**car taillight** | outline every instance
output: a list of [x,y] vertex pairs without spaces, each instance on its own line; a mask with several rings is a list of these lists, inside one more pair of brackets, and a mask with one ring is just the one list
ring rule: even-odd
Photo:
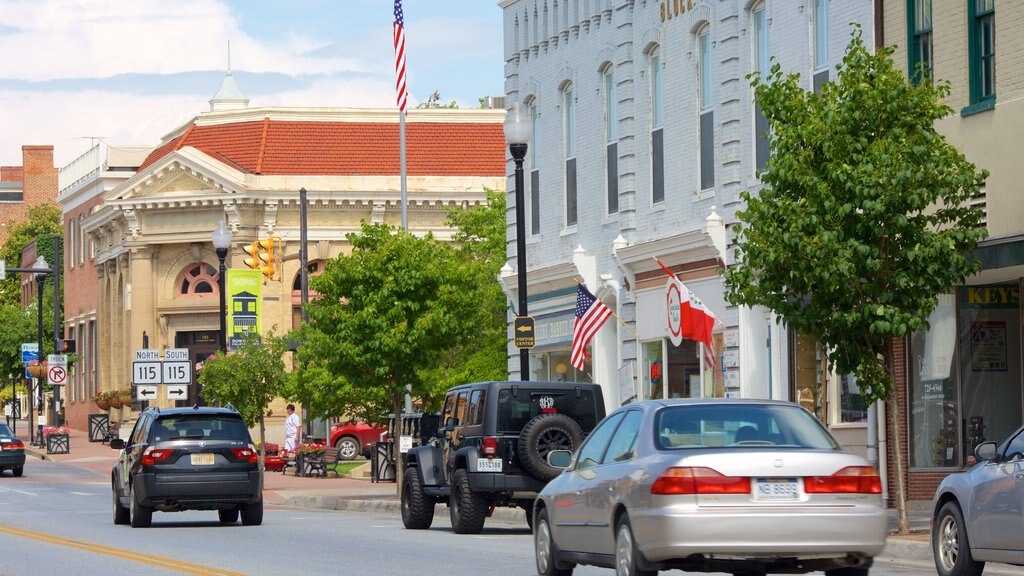
[[874,468],[869,466],[850,466],[842,469],[830,476],[805,477],[804,486],[806,493],[848,493],[881,494],[882,490],[880,476]]
[[142,464],[148,466],[152,466],[159,462],[162,462],[168,459],[174,454],[175,450],[163,449],[154,449],[153,447],[149,447],[144,452],[142,456]]
[[258,453],[252,445],[247,446],[249,447],[241,448],[230,448],[235,458],[241,460],[247,460],[248,463],[253,464],[258,463]]
[[23,450],[24,446],[23,442],[19,441],[15,441],[13,442],[0,444],[0,451],[6,451]]
[[495,437],[484,437],[482,440],[482,450],[484,455],[489,456],[493,456],[497,455],[498,439]]
[[749,494],[751,490],[749,477],[734,477],[726,476],[713,469],[705,467],[672,467],[667,469],[656,479],[651,488],[651,494],[673,495],[688,494]]

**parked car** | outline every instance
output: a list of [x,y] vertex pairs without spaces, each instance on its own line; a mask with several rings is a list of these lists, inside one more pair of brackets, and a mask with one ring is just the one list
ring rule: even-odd
[[790,402],[739,399],[653,400],[627,405],[615,411],[599,424],[569,462],[568,454],[554,452],[549,459],[555,464],[564,454],[568,468],[542,490],[534,507],[535,557],[540,576],[569,575],[577,563],[611,567],[631,576],[652,575],[661,570],[708,571],[750,575],[771,572],[797,573],[823,570],[827,576],[866,576],[873,560],[884,549],[888,517],[882,503],[880,474],[860,456],[847,452],[809,412]]
[[481,533],[486,518],[496,506],[523,508],[532,527],[534,499],[547,482],[562,471],[548,462],[548,454],[559,450],[570,451],[576,448],[604,416],[604,402],[600,385],[572,382],[498,381],[459,385],[448,390],[442,413],[443,427],[435,441],[409,449],[400,500],[403,523],[407,529],[428,529],[433,521],[436,503],[448,504],[452,529],[459,534]]
[[370,457],[372,444],[381,441],[382,434],[387,435],[387,428],[372,426],[362,421],[356,421],[347,423],[340,423],[332,426],[330,438],[330,445],[340,449],[338,457],[342,460],[352,460],[361,454],[366,457]]
[[6,424],[0,424],[0,474],[5,470],[10,469],[14,477],[21,477],[23,474],[25,459],[24,443],[18,438],[14,434]]
[[1013,433],[1000,447],[994,442],[982,442],[975,447],[974,454],[977,463],[968,470],[947,476],[938,486],[934,500],[931,539],[934,560],[939,576],[977,576],[981,574],[987,561],[1024,566],[1024,426]]
[[198,407],[169,409],[149,408],[141,414],[127,440],[111,439],[110,447],[121,451],[112,472],[113,520],[115,524],[129,524],[133,527],[149,527],[154,511],[173,512],[188,510],[217,510],[221,523],[235,523],[240,517],[244,526],[262,524],[263,508],[260,472],[258,466],[258,452],[252,442],[248,429],[239,413],[230,407],[224,408]]

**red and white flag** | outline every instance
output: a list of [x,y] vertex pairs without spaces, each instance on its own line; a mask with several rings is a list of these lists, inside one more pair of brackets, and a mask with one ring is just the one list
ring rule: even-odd
[[587,357],[586,348],[590,341],[608,318],[612,315],[612,311],[606,305],[587,290],[583,284],[578,284],[573,335],[571,353],[571,364],[582,372],[585,368],[585,361]]
[[402,7],[401,0],[395,0],[394,5],[394,17],[393,30],[395,57],[397,104],[401,112],[405,113],[407,105],[408,96],[406,80],[405,32],[404,31],[404,15]]
[[712,334],[717,317],[692,291],[688,289],[670,269],[657,258],[654,258],[661,268],[677,283],[681,296],[680,309],[682,337],[702,343],[705,348],[705,363],[712,367],[716,364],[712,344]]

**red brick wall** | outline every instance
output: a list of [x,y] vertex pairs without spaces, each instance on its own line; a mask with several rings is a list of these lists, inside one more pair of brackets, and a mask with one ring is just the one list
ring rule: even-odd
[[0,167],[0,182],[22,182],[23,192],[23,202],[0,203],[0,222],[6,226],[0,226],[0,244],[8,238],[7,228],[14,223],[23,221],[27,214],[28,206],[55,200],[57,195],[58,179],[58,171],[53,162],[53,146],[34,146],[26,145],[22,147],[23,165],[19,167]]

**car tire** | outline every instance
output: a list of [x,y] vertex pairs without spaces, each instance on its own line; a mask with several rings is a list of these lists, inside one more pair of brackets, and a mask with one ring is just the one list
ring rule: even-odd
[[151,526],[153,508],[146,506],[140,504],[136,493],[133,488],[130,492],[131,507],[130,512],[130,523],[133,528],[147,528]]
[[12,468],[11,469],[13,477],[22,477],[23,475],[24,467],[22,466],[16,466]]
[[643,557],[635,541],[628,518],[624,516],[619,522],[616,529],[615,548],[615,566],[616,574],[626,576],[657,576],[657,570],[646,570],[639,567],[643,562]]
[[335,443],[335,447],[340,449],[338,455],[339,460],[349,461],[355,459],[361,452],[361,446],[359,441],[357,438],[350,436],[343,436]]
[[944,504],[940,509],[933,524],[931,537],[934,563],[939,576],[980,576],[986,563],[974,561],[971,553],[968,534],[961,510],[956,502],[951,501]]
[[115,525],[127,525],[130,521],[130,508],[121,505],[118,495],[116,481],[112,481],[112,495],[113,521]]
[[533,530],[534,526],[534,520],[535,501],[530,501],[530,503],[522,506],[525,513],[526,519],[527,524],[531,531]]
[[537,513],[536,526],[534,531],[535,557],[538,576],[570,576],[576,565],[560,562],[558,549],[553,537],[546,509],[542,509]]
[[550,481],[561,473],[563,469],[549,465],[547,455],[554,450],[567,450],[571,452],[578,448],[584,437],[581,427],[567,415],[554,413],[539,414],[525,424],[521,431],[517,446],[521,464],[529,474],[541,481]]
[[226,524],[236,523],[239,518],[239,512],[238,507],[224,510],[218,510],[218,517],[220,522]]
[[244,526],[257,526],[262,524],[263,516],[263,502],[262,501],[250,504],[241,506],[241,521]]
[[484,524],[488,506],[487,499],[471,490],[469,483],[469,478],[467,470],[463,468],[455,471],[453,476],[450,495],[449,508],[452,527],[456,534],[479,534],[482,530]]
[[423,491],[422,483],[418,470],[412,466],[406,467],[401,495],[401,513],[403,524],[406,529],[424,530],[429,529],[433,522],[435,505],[434,500],[426,495]]

